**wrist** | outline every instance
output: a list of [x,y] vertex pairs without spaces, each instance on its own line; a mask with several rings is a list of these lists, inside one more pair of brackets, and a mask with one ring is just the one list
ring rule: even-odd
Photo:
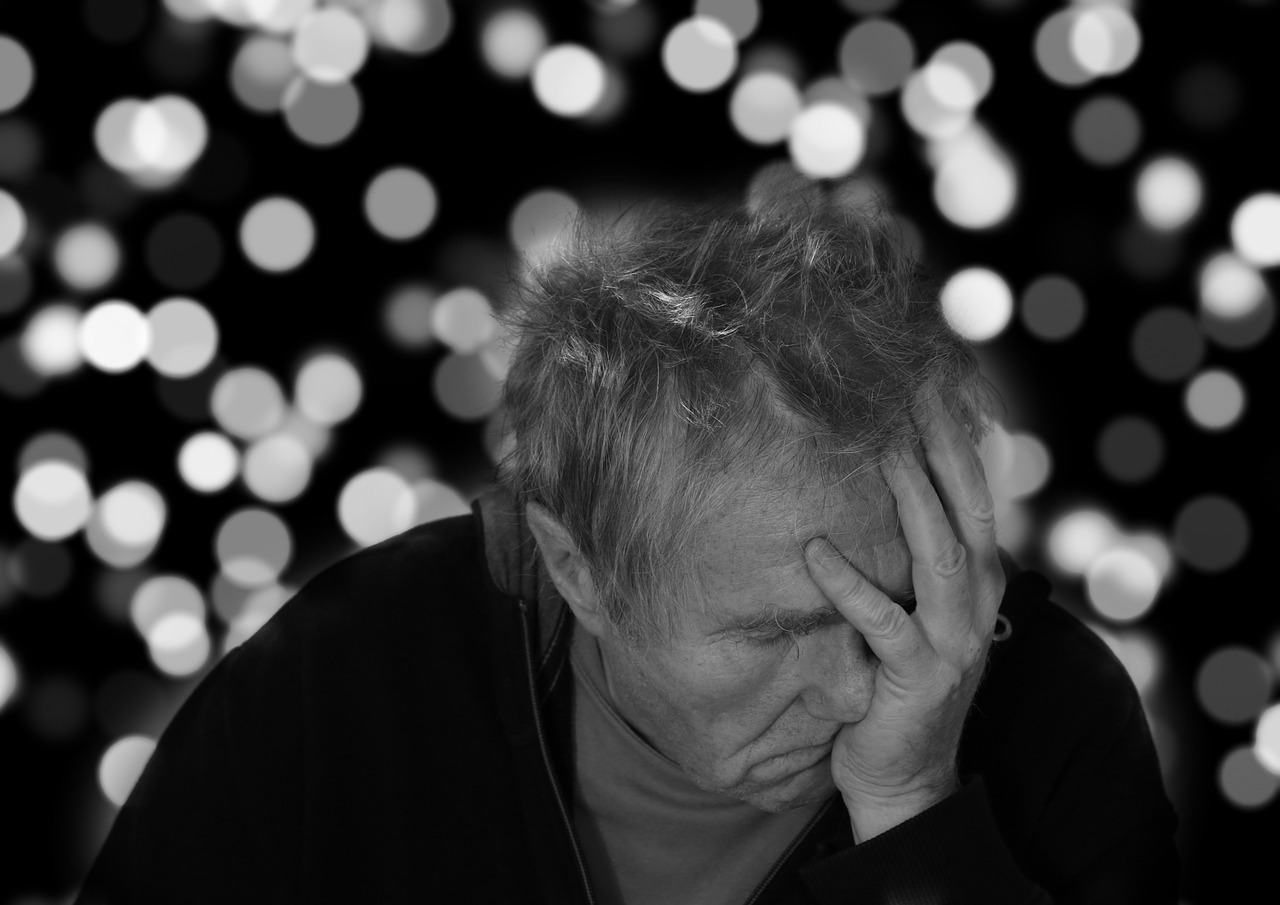
[[891,795],[861,796],[844,795],[844,802],[851,821],[855,844],[864,842],[918,815],[944,800],[960,788],[959,775],[953,775],[943,782],[909,791],[901,791]]

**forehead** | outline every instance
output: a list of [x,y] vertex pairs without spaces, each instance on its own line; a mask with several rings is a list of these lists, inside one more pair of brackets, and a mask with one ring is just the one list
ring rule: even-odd
[[883,480],[869,479],[839,487],[805,486],[769,475],[741,483],[709,519],[701,535],[697,559],[711,617],[742,616],[761,606],[820,607],[826,603],[805,569],[803,545],[814,537],[825,536],[874,584],[889,593],[902,592],[904,580],[909,583],[909,552],[899,524],[895,499]]

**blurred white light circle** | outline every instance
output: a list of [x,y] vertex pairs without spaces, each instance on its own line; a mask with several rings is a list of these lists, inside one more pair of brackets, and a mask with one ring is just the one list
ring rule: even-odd
[[230,87],[241,104],[259,113],[275,113],[281,109],[287,89],[298,73],[291,51],[282,38],[265,35],[255,35],[242,44],[231,62]]
[[[1265,709],[1259,718],[1255,728],[1254,752],[1259,762],[1271,772],[1280,775],[1280,702],[1272,704]],[[0,703],[4,695],[0,692]]]
[[527,9],[509,8],[498,12],[489,17],[483,26],[481,36],[481,51],[486,64],[498,75],[511,79],[523,78],[529,75],[538,57],[546,47],[548,39],[546,31],[540,19]]
[[565,43],[550,47],[538,56],[532,71],[532,85],[536,98],[549,112],[566,117],[578,117],[589,113],[601,100],[605,91],[606,72],[600,58],[588,48],[577,44]]
[[411,526],[457,515],[465,515],[471,512],[471,507],[455,488],[433,478],[425,477],[411,484],[412,502],[401,505],[411,505],[412,511],[409,521]]
[[167,508],[160,493],[151,485],[139,480],[131,480],[119,483],[102,495],[97,504],[97,511],[103,527],[113,540],[128,546],[150,546],[154,544],[162,532],[167,514]]
[[1154,604],[1160,585],[1160,575],[1155,565],[1137,549],[1118,547],[1104,550],[1091,560],[1086,569],[1086,587],[1088,600],[1100,614],[1114,621],[1128,622],[1141,618]]
[[254,439],[275,429],[284,418],[286,405],[283,391],[275,377],[258,367],[243,367],[230,370],[220,376],[213,390],[211,404],[213,417],[225,432],[241,439]]
[[0,258],[6,257],[17,249],[26,235],[27,221],[24,209],[12,195],[0,188]]
[[30,54],[22,43],[7,35],[0,33],[0,104],[0,115],[6,114],[18,108],[28,96],[34,81],[35,68]]
[[342,489],[338,502],[338,518],[343,529],[352,540],[363,546],[370,546],[400,533],[412,526],[415,507],[413,493],[408,483],[400,474],[389,468],[376,467],[353,476]]
[[259,587],[277,581],[292,557],[293,541],[288,527],[278,515],[266,509],[249,508],[240,510],[228,517],[219,528],[215,540],[215,550],[222,574],[231,582],[245,588]]
[[83,361],[79,339],[81,312],[73,306],[64,304],[50,304],[34,314],[28,322],[21,336],[20,345],[24,358],[35,372],[48,376],[68,373],[79,367]]
[[173,614],[163,618],[147,637],[149,657],[157,668],[168,675],[177,677],[188,676],[198,671],[207,661],[213,645],[203,622],[184,614]]
[[1121,534],[1117,532],[1110,545],[1111,549],[1124,547],[1131,548],[1142,554],[1156,569],[1161,582],[1168,582],[1173,564],[1173,555],[1168,543],[1156,533]]
[[83,223],[67,229],[56,240],[53,253],[54,266],[59,276],[70,287],[82,291],[90,291],[100,288],[112,279],[118,271],[120,262],[120,248],[113,234],[99,223]]
[[160,622],[173,615],[179,615],[196,622],[202,628],[206,609],[203,594],[190,580],[178,575],[157,575],[144,580],[135,590],[130,601],[129,616],[138,634],[150,643],[153,631]]
[[1131,66],[1138,56],[1141,44],[1141,35],[1136,23],[1129,11],[1109,1],[1105,0],[1078,11],[1070,25],[1068,42],[1071,53],[1078,65],[1090,75],[1116,75]]
[[228,438],[217,432],[207,431],[191,436],[180,448],[178,459],[179,473],[189,487],[203,493],[213,493],[226,488],[235,478],[239,470],[240,454]]
[[863,125],[846,106],[834,102],[820,102],[812,105],[795,116],[791,123],[788,142],[791,157],[797,169],[809,176],[817,178],[833,178],[849,174],[861,160],[865,147],[865,131]]
[[1190,163],[1180,157],[1166,156],[1149,161],[1141,170],[1135,184],[1136,201],[1141,216],[1151,227],[1161,230],[1174,230],[1186,224],[1199,211],[1203,193],[1202,181],[1198,172]]
[[1095,510],[1085,509],[1072,512],[1058,519],[1049,531],[1048,548],[1051,560],[1063,571],[1074,574],[1083,574],[1098,555],[1110,547],[1119,534],[1117,528],[1107,516]]
[[239,612],[229,622],[227,634],[224,639],[223,653],[242,643],[254,634],[274,616],[293,596],[295,589],[275,584],[270,584],[247,593]]
[[552,251],[579,212],[579,206],[573,197],[560,190],[547,188],[533,191],[520,200],[513,209],[508,223],[508,233],[513,246],[528,260],[537,261]]
[[989,430],[978,449],[987,481],[994,496],[1009,497],[1006,489],[1013,467],[1017,449],[1014,438],[999,421],[993,421]]
[[1129,632],[1123,637],[1118,636],[1102,626],[1092,624],[1088,626],[1105,642],[1125,668],[1139,692],[1144,693],[1150,688],[1157,672],[1157,652],[1149,639]]
[[942,46],[934,52],[922,70],[923,84],[940,104],[953,110],[964,111],[973,109],[990,91],[994,73],[990,59],[979,46],[963,41],[953,41]]
[[957,272],[948,280],[941,293],[942,310],[947,321],[955,331],[970,341],[979,342],[993,338],[1005,329],[1012,317],[1014,306],[1012,289],[996,271],[980,267],[971,267]]
[[61,541],[82,529],[89,520],[92,510],[92,494],[84,475],[80,470],[61,460],[49,459],[38,463],[24,470],[19,478],[13,494],[14,511],[23,528],[33,536],[48,541]]
[[679,86],[687,91],[699,93],[712,91],[725,83],[731,76],[737,64],[737,43],[732,32],[721,20],[707,16],[696,15],[677,23],[668,33],[662,45],[662,62],[669,77]]
[[77,338],[79,349],[85,360],[104,372],[119,373],[135,368],[147,355],[151,342],[151,329],[146,317],[133,305],[120,300],[107,300],[93,307],[79,320]]
[[296,499],[306,488],[312,475],[312,461],[310,453],[300,440],[286,433],[277,433],[255,440],[244,452],[242,475],[246,487],[258,498],[270,503],[281,503]]
[[965,132],[973,121],[972,109],[957,109],[943,105],[934,95],[925,82],[923,71],[919,70],[907,76],[898,101],[904,118],[912,129],[926,138],[940,140],[957,136]]
[[200,372],[211,362],[218,348],[219,334],[216,322],[205,306],[189,298],[175,297],[160,302],[147,313],[152,338],[147,355],[148,362],[160,373],[173,378],[189,377]]
[[981,229],[993,226],[1004,220],[1013,209],[1017,193],[1017,183],[1012,166],[1005,156],[992,149],[969,147],[946,156],[936,171],[933,189],[934,200],[941,213],[956,226],[971,229]]
[[208,129],[203,114],[189,99],[176,95],[164,95],[143,106],[135,119],[135,133],[142,126],[150,135],[147,148],[139,147],[139,155],[150,167],[167,172],[178,172],[189,168],[205,149],[208,137]]
[[1232,240],[1235,249],[1242,259],[1257,267],[1270,267],[1280,264],[1280,193],[1265,192],[1253,195],[1241,203],[1233,214],[1230,227]]
[[735,88],[730,99],[730,119],[740,135],[753,143],[765,145],[782,141],[789,133],[792,122],[801,110],[802,103],[799,91],[794,82],[783,74],[768,69],[744,75]]
[[362,380],[354,365],[343,356],[332,353],[314,355],[300,369],[295,381],[294,395],[296,407],[310,420],[320,425],[334,425],[351,417],[360,405],[363,393]]
[[453,16],[448,0],[382,0],[378,3],[370,3],[364,7],[364,15],[376,40],[402,53],[422,55],[437,49],[452,32]]
[[329,6],[307,14],[298,23],[293,37],[292,50],[294,61],[311,79],[323,83],[334,83],[350,80],[365,63],[369,49],[369,36],[364,23],[350,11],[340,6]]
[[124,98],[111,103],[99,114],[94,126],[94,142],[98,153],[104,161],[120,172],[131,173],[142,169],[148,165],[140,155],[134,140],[134,126],[135,120],[144,107],[144,102],[136,98]]
[[460,287],[440,295],[432,311],[432,333],[455,351],[465,355],[474,352],[495,337],[496,325],[490,303],[482,293],[472,287]]
[[1184,395],[1184,406],[1193,421],[1203,428],[1218,430],[1226,428],[1237,422],[1244,410],[1245,394],[1243,386],[1237,378],[1223,369],[1210,369],[1199,374],[1188,383]]
[[418,237],[428,229],[435,219],[438,209],[438,196],[435,188],[427,177],[413,168],[401,166],[386,169],[373,179],[365,193],[364,204],[365,215],[376,230],[389,239],[404,241]]
[[143,772],[157,744],[154,739],[140,735],[128,735],[114,742],[106,751],[99,762],[98,773],[99,786],[107,799],[118,807],[123,805]]
[[1223,318],[1232,319],[1242,318],[1253,313],[1268,295],[1267,286],[1256,269],[1233,252],[1221,252],[1210,257],[1202,266],[1199,277],[1199,291],[1201,304],[1206,311]]
[[0,713],[13,698],[19,686],[19,675],[16,663],[5,645],[0,642]]
[[[1070,87],[1079,86],[1096,78],[1095,74],[1084,67],[1076,56],[1076,42],[1073,38],[1073,31],[1082,11],[1074,6],[1054,12],[1044,20],[1037,31],[1033,44],[1036,61],[1046,76],[1058,84]],[[1089,26],[1082,40],[1087,41],[1097,39],[1097,31]]]
[[1010,439],[1013,446],[1013,454],[1011,466],[1004,488],[1006,495],[1013,499],[1019,499],[1032,495],[1042,488],[1050,476],[1052,465],[1052,458],[1046,445],[1037,437],[1029,433],[1019,432],[1011,435]]
[[[730,31],[735,42],[742,42],[752,34],[758,25],[760,14],[759,0],[694,0],[694,17],[708,17],[719,21]],[[619,3],[615,1],[617,6],[627,6],[632,4],[635,0],[623,0]]]
[[242,220],[239,233],[241,247],[246,256],[253,264],[266,271],[281,272],[296,268],[306,259],[314,246],[315,228],[309,213],[297,201],[279,196],[261,200],[252,206]]

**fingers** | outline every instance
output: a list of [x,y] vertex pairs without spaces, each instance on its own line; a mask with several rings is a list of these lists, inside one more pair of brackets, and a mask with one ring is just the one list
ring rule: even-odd
[[867,643],[891,675],[907,680],[926,668],[932,651],[909,615],[867,580],[824,538],[814,538],[805,547],[806,558],[812,578],[827,598],[864,637]]

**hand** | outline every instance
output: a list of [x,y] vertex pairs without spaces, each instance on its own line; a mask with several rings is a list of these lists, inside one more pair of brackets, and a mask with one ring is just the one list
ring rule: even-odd
[[980,681],[1006,582],[996,548],[994,506],[978,454],[966,432],[936,396],[924,432],[924,454],[934,482],[910,452],[903,452],[882,471],[897,501],[899,517],[912,556],[912,579],[918,606],[911,615],[870,583],[824,539],[813,539],[806,548],[810,572],[828,599],[864,637],[879,662],[872,701],[863,720],[843,727],[836,737],[831,759],[833,778],[849,810],[857,841],[863,841],[930,807],[959,787],[956,760],[963,724]]

